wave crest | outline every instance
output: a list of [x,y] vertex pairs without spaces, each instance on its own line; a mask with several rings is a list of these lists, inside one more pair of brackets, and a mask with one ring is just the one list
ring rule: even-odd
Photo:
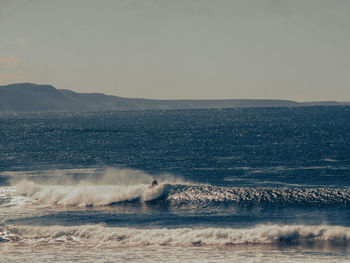
[[229,187],[201,186],[192,185],[190,186],[182,186],[174,187],[168,197],[169,200],[176,204],[183,205],[188,203],[197,204],[222,203],[251,204],[280,204],[284,205],[288,204],[331,205],[339,204],[346,205],[350,204],[350,189],[322,188],[289,188],[239,187]]
[[124,247],[157,246],[222,246],[248,244],[268,244],[288,242],[337,242],[347,245],[350,240],[350,227],[320,225],[318,226],[296,225],[259,225],[252,228],[235,229],[231,228],[217,228],[195,229],[197,228],[154,229],[118,228],[108,227],[101,225],[68,226],[8,226],[4,225],[0,227],[0,241],[5,241],[26,244],[42,244],[71,243],[80,244],[85,246]]
[[143,184],[118,186],[119,185],[81,185],[79,184],[74,186],[60,185],[40,185],[27,181],[23,181],[16,186],[16,191],[18,194],[26,196],[43,203],[67,206],[98,206],[107,205],[124,201],[131,201],[137,199],[148,201],[158,198],[163,195],[164,189],[164,185],[160,185],[154,189],[150,189],[147,185]]
[[200,206],[225,204],[224,205],[236,204],[241,205],[292,205],[335,206],[350,206],[350,189],[330,188],[279,188],[257,187],[221,187],[206,185],[172,184],[164,182],[154,189],[149,189],[148,184],[143,183],[127,184],[98,184],[83,182],[71,185],[61,185],[39,184],[29,181],[23,181],[15,186],[16,193],[44,203],[59,205],[78,206],[98,206],[133,200],[151,201],[160,198],[164,198],[170,204],[176,206],[198,205]]

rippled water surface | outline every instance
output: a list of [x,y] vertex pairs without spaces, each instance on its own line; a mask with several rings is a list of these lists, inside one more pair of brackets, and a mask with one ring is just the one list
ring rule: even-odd
[[[63,262],[70,261],[98,262],[113,261],[183,261],[200,262],[204,261],[279,262],[283,261],[300,262],[345,262],[350,260],[350,107],[308,107],[304,108],[275,108],[163,111],[39,114],[2,114],[0,118],[0,246],[2,262],[19,261]],[[148,184],[157,178],[159,185],[151,189]]]

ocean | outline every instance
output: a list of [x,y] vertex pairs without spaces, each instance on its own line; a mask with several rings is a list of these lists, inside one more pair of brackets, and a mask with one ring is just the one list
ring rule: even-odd
[[[350,106],[315,107],[220,109],[83,113],[25,113],[19,114],[1,113],[0,118],[0,262],[275,262],[350,262]],[[155,178],[159,185],[153,188],[148,187]]]

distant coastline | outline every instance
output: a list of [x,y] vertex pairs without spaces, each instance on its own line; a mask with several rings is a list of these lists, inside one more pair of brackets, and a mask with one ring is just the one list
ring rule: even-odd
[[187,109],[202,109],[225,108],[271,107],[290,107],[313,106],[333,106],[350,105],[350,102],[325,101],[307,102],[298,102],[290,100],[270,100],[248,99],[208,100],[163,100],[131,98],[126,98],[98,93],[79,93],[68,90],[57,89],[50,85],[41,85],[30,83],[20,83],[0,86],[0,112],[12,112],[16,113],[25,112],[87,112],[108,111],[131,110],[164,110]]

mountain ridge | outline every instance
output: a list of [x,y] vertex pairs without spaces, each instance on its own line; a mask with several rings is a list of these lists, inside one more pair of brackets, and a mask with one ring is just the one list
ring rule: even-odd
[[128,110],[163,110],[186,109],[221,108],[254,107],[289,107],[312,106],[327,106],[350,105],[350,102],[325,101],[307,102],[298,102],[290,100],[281,100],[237,99],[224,99],[218,100],[200,99],[196,100],[192,99],[168,100],[133,98],[127,98],[99,93],[80,93],[65,89],[57,89],[51,85],[42,85],[30,83],[18,83],[0,86],[0,112],[77,112],[109,111]]

